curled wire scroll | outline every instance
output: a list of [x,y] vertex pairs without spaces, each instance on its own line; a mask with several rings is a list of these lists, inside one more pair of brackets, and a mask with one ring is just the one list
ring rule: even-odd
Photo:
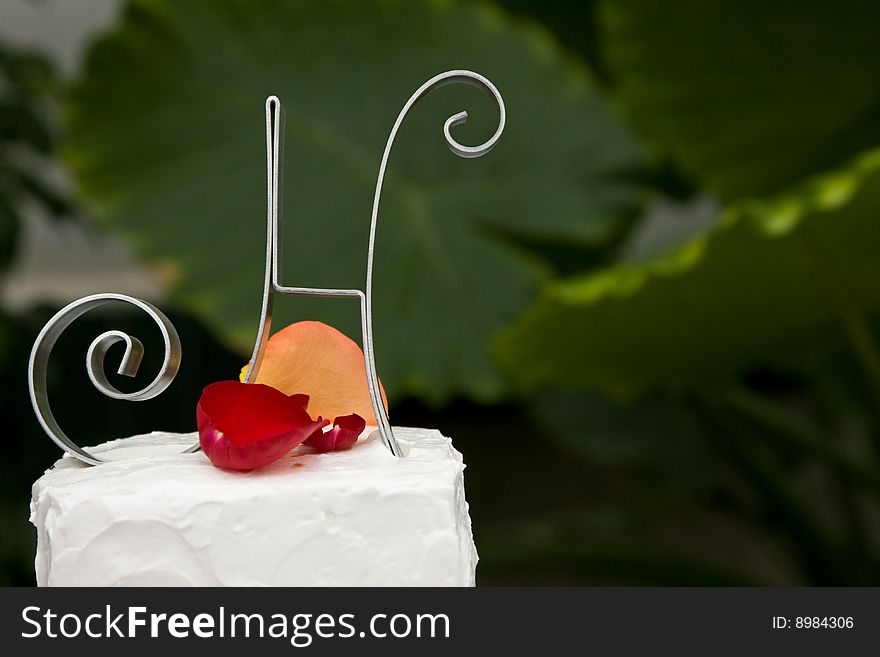
[[[50,407],[47,385],[48,362],[56,341],[68,326],[86,312],[115,301],[127,303],[145,312],[158,326],[162,334],[165,350],[164,360],[159,372],[152,382],[142,389],[132,393],[123,393],[110,384],[104,370],[105,355],[113,344],[124,341],[126,348],[117,373],[132,377],[137,373],[143,354],[143,346],[139,340],[120,331],[114,330],[103,333],[92,342],[87,352],[86,365],[89,377],[96,388],[108,397],[133,401],[143,401],[157,396],[169,386],[179,369],[181,357],[181,346],[178,334],[168,318],[153,305],[127,295],[109,293],[86,296],[68,305],[53,316],[40,332],[31,351],[29,366],[29,390],[34,410],[43,429],[58,446],[85,463],[94,465],[103,461],[79,446],[66,435],[58,424]],[[198,449],[197,444],[187,451]]]
[[[494,102],[499,114],[498,128],[488,140],[478,146],[464,146],[452,136],[451,129],[467,121],[468,114],[464,111],[452,115],[444,122],[443,133],[450,150],[460,157],[473,158],[486,154],[495,146],[505,127],[506,111],[502,97],[493,83],[480,74],[465,70],[452,70],[434,76],[417,89],[402,108],[390,132],[379,168],[372,208],[367,260],[365,289],[333,289],[284,286],[281,282],[280,225],[283,112],[279,99],[271,95],[266,102],[267,165],[267,231],[265,271],[260,322],[250,362],[244,378],[245,383],[255,381],[259,372],[271,328],[274,294],[336,298],[356,298],[360,301],[363,350],[367,382],[381,438],[392,454],[399,457],[403,454],[395,438],[383,403],[375,361],[372,316],[373,265],[375,252],[375,240],[381,194],[387,165],[397,133],[412,106],[432,90],[448,84],[465,83],[485,91]],[[150,304],[126,295],[108,293],[88,296],[74,302],[59,311],[41,331],[32,349],[29,367],[29,386],[32,403],[39,422],[50,438],[64,450],[87,464],[97,464],[103,461],[74,443],[60,428],[50,408],[47,389],[47,367],[52,348],[60,335],[75,319],[92,309],[114,301],[125,302],[146,312],[160,328],[165,346],[165,357],[159,373],[149,385],[135,393],[122,393],[110,384],[103,369],[106,352],[115,343],[124,342],[127,346],[117,373],[129,376],[136,374],[144,349],[137,339],[120,331],[106,331],[92,342],[86,358],[89,377],[96,388],[109,397],[134,401],[147,400],[161,393],[171,383],[180,365],[181,347],[177,333],[166,316]],[[200,445],[194,444],[187,452],[197,451]]]

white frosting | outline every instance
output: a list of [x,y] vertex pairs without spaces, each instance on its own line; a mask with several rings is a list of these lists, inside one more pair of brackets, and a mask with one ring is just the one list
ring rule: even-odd
[[36,571],[39,586],[191,585],[196,586],[381,586],[389,585],[473,586],[477,559],[464,492],[462,458],[448,439],[435,430],[394,428],[407,457],[395,458],[386,450],[375,431],[368,431],[350,451],[314,455],[301,447],[275,463],[250,473],[229,472],[213,467],[202,452],[181,455],[180,451],[197,441],[197,434],[156,433],[118,440],[93,448],[94,453],[114,461],[89,468],[65,455],[32,486],[31,519],[38,532]]

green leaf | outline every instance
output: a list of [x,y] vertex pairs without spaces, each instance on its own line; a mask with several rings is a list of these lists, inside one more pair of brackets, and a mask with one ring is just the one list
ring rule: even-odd
[[[477,70],[495,82],[508,103],[508,127],[497,147],[483,159],[466,161],[449,154],[440,129],[448,116],[467,107],[472,121],[456,130],[463,143],[480,143],[494,131],[498,119],[486,97],[474,88],[445,87],[418,105],[402,129],[389,164],[377,238],[375,313],[379,372],[391,396],[412,393],[436,402],[461,393],[485,400],[499,397],[505,388],[487,353],[491,337],[531,301],[547,265],[514,244],[518,241],[598,245],[618,230],[639,199],[632,185],[613,176],[639,164],[638,144],[617,121],[583,69],[566,59],[542,32],[513,23],[492,7],[431,2],[225,2],[155,0],[131,3],[118,31],[95,46],[69,109],[69,161],[105,224],[125,234],[144,257],[174,274],[176,296],[237,348],[249,350],[257,327],[263,262],[265,185],[263,100],[273,92],[285,103],[286,123],[284,283],[328,287],[363,287],[370,208],[377,169],[388,131],[407,97],[435,73],[455,67]],[[285,299],[276,304],[276,328],[304,315],[323,319],[358,337],[357,308],[343,301]]]
[[726,198],[775,193],[809,175],[837,167],[861,151],[880,143],[880,60],[880,4],[869,0],[814,2],[746,0],[688,0],[672,3],[655,0],[603,1],[600,22],[607,64],[623,105],[642,132],[671,154],[689,174]]
[[[765,201],[740,202],[729,208],[715,227],[678,248],[643,262],[620,264],[596,273],[578,276],[548,285],[537,303],[497,344],[500,361],[526,386],[548,385],[605,390],[626,395],[641,388],[704,389],[760,367],[806,372],[825,367],[841,355],[850,330],[880,317],[880,221],[880,151],[871,151],[845,170],[813,180],[793,193]],[[853,338],[864,352],[863,333]]]

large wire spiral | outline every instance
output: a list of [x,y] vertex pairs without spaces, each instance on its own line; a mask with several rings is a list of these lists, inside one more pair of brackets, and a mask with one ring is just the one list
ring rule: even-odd
[[[169,386],[179,369],[181,358],[181,344],[176,330],[167,317],[153,305],[130,296],[112,293],[87,296],[69,304],[54,315],[41,331],[34,344],[30,355],[28,380],[31,400],[38,420],[47,434],[58,446],[85,463],[95,465],[104,461],[78,445],[66,435],[57,422],[50,406],[47,384],[48,365],[52,350],[59,337],[72,322],[87,312],[112,302],[125,302],[145,312],[159,327],[164,342],[165,354],[159,373],[148,385],[138,391],[127,393],[120,391],[109,382],[104,369],[106,353],[111,346],[120,342],[125,343],[125,351],[117,371],[121,375],[132,377],[136,375],[143,356],[143,345],[138,339],[118,330],[104,332],[93,340],[87,352],[86,365],[89,377],[95,387],[107,397],[131,401],[144,401],[159,395]],[[193,451],[198,448],[197,444],[186,451]]]

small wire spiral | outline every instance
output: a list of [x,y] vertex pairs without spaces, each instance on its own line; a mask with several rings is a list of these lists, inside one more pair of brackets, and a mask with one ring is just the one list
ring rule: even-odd
[[[106,396],[116,399],[135,401],[148,400],[162,393],[172,382],[180,366],[182,350],[178,333],[167,317],[152,304],[123,294],[106,293],[86,296],[66,306],[53,316],[40,332],[32,349],[29,362],[29,389],[33,408],[43,429],[58,446],[85,463],[95,465],[104,462],[72,441],[59,426],[51,409],[47,387],[48,365],[52,350],[57,340],[71,323],[89,311],[115,301],[127,303],[145,312],[159,327],[164,342],[165,354],[159,373],[150,383],[140,390],[129,393],[121,392],[109,382],[104,369],[106,353],[112,345],[122,342],[127,346],[118,369],[119,374],[131,377],[136,375],[144,353],[143,345],[138,339],[118,330],[106,331],[94,339],[87,352],[86,365],[89,377],[95,387]],[[195,451],[198,447],[197,443],[186,451]]]

